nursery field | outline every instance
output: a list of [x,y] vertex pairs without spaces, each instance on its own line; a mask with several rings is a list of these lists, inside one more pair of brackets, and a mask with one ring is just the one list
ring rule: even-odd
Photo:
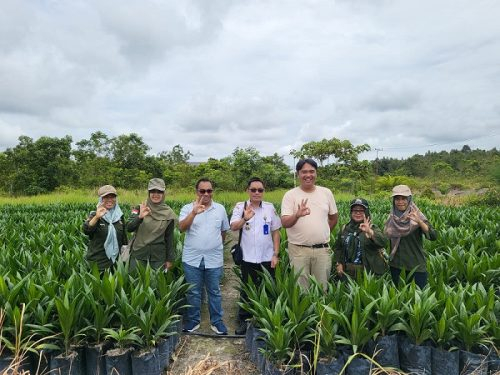
[[[282,230],[281,261],[275,280],[266,277],[260,288],[248,287],[248,295],[253,298],[246,306],[254,315],[246,339],[222,339],[207,342],[206,352],[216,356],[218,347],[236,345],[237,351],[226,350],[224,359],[243,363],[244,373],[249,374],[255,369],[246,359],[254,361],[258,373],[287,373],[316,370],[318,374],[338,373],[341,368],[352,374],[368,373],[370,367],[398,368],[401,373],[452,374],[488,374],[500,370],[497,350],[500,346],[500,207],[446,207],[422,199],[416,203],[439,233],[438,241],[425,241],[428,258],[429,286],[422,290],[403,282],[396,290],[388,277],[377,278],[367,275],[348,283],[331,282],[326,293],[314,286],[306,292],[299,289],[295,277],[286,266],[286,235]],[[185,373],[188,366],[179,367],[179,361],[190,361],[188,345],[196,346],[197,361],[203,352],[202,338],[182,336],[179,342],[179,325],[187,286],[183,282],[180,260],[183,236],[176,230],[175,243],[178,258],[171,273],[155,272],[148,268],[130,275],[126,264],[119,264],[115,272],[102,275],[89,267],[84,258],[87,239],[81,231],[83,221],[95,203],[47,203],[41,204],[0,204],[0,319],[2,330],[0,365],[23,359],[18,365],[33,372],[35,368],[71,373],[106,374],[114,370],[120,373],[160,373],[166,369],[176,369],[175,374]],[[373,199],[371,203],[372,222],[381,227],[390,209],[389,199]],[[225,292],[229,305],[236,306],[235,279],[232,266],[226,266],[223,284],[233,283]],[[340,224],[332,233],[332,245],[338,229],[348,218],[348,199],[337,201],[340,212]],[[230,213],[235,202],[244,196],[215,197]],[[178,213],[190,197],[166,202]],[[127,217],[131,205],[119,203]],[[225,313],[229,320],[234,318],[234,310]],[[276,205],[279,210],[279,199],[275,198]],[[245,344],[248,352],[242,353]]]

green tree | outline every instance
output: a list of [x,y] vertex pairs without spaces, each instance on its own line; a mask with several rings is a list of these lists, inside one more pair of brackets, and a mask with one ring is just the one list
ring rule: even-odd
[[71,148],[72,138],[69,136],[62,138],[40,137],[35,143],[32,138],[22,135],[19,139],[19,143],[16,147],[6,150],[5,155],[8,168],[7,174],[10,176],[10,192],[14,194],[25,194],[30,195],[54,191],[58,186],[70,184],[73,180],[71,154]]

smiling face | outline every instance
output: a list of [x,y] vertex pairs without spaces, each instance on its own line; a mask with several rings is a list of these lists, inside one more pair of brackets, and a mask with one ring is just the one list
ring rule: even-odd
[[161,203],[163,200],[164,196],[164,192],[154,189],[153,190],[149,190],[149,197],[152,203],[157,204]]
[[253,203],[259,204],[262,202],[264,193],[264,187],[261,181],[253,181],[247,189],[247,191],[249,195],[250,201]]
[[306,191],[310,191],[310,190],[314,189],[316,178],[317,177],[316,170],[313,166],[308,163],[304,163],[303,167],[298,171],[298,175],[300,182],[301,188]]
[[103,197],[102,198],[102,202],[104,207],[108,210],[112,209],[115,206],[116,202],[116,195],[114,194],[108,194]]
[[354,205],[351,209],[351,218],[354,222],[359,223],[364,221],[365,217],[366,208],[364,207],[360,205]]
[[396,195],[394,198],[394,205],[399,211],[404,212],[408,208],[409,202],[408,197],[399,195]]
[[212,200],[213,188],[211,182],[207,181],[201,181],[199,184],[196,192],[198,197],[201,198],[201,204],[206,206],[210,205]]

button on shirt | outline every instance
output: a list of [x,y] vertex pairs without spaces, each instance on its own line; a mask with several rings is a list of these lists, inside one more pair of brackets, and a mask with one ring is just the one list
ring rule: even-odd
[[[223,242],[221,232],[226,232],[229,228],[229,224],[227,214],[224,207],[216,202],[212,202],[212,204],[202,213],[196,215],[192,224],[186,232],[182,257],[182,261],[193,267],[199,267],[202,259],[204,259],[205,268],[215,268],[223,266]],[[186,218],[193,209],[193,202],[184,206],[181,210],[179,217],[180,221]]]
[[[244,261],[251,263],[259,263],[271,261],[274,251],[272,236],[272,232],[281,228],[281,222],[272,203],[267,202],[263,202],[258,208],[253,207],[255,215],[243,225],[242,229],[241,246],[243,250],[243,255]],[[241,220],[244,208],[244,202],[240,202],[235,206],[230,222],[232,223]],[[264,225],[268,224],[268,229],[267,234],[264,234]],[[251,204],[248,200],[247,205]]]

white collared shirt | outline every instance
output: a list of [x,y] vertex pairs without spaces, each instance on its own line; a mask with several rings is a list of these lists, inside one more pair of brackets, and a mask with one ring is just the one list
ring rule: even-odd
[[[272,236],[272,232],[281,228],[281,221],[272,203],[266,202],[262,202],[259,208],[254,208],[255,215],[248,221],[244,224],[242,229],[241,246],[243,250],[243,257],[245,262],[254,263],[259,263],[271,261],[274,251]],[[244,202],[238,202],[234,208],[230,222],[231,223],[241,220],[244,206]],[[264,234],[264,225],[268,226],[267,234]],[[250,205],[249,200],[246,205]]]

